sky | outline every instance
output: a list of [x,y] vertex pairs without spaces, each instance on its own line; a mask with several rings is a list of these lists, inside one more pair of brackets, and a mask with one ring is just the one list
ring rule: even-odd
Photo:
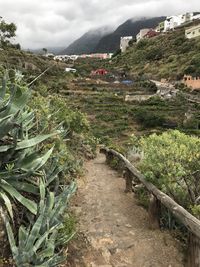
[[33,0],[0,0],[0,15],[8,22],[14,22],[17,26],[17,36],[15,41],[20,43],[22,47],[28,49],[50,47],[66,47],[73,41],[89,30],[104,26],[109,26],[115,28],[128,19],[133,18],[150,17],[157,16],[178,14],[189,11],[200,11],[200,0],[114,0]]

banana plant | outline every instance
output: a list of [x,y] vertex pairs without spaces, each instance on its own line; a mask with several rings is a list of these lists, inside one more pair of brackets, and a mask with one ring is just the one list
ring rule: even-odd
[[[20,226],[18,234],[17,243],[16,242],[12,228],[9,219],[4,212],[2,216],[5,222],[8,237],[14,260],[17,267],[50,267],[57,266],[66,259],[62,254],[57,252],[60,244],[60,240],[58,240],[58,235],[59,231],[63,226],[63,215],[66,209],[68,201],[71,195],[76,191],[76,185],[73,181],[70,186],[64,188],[61,194],[55,196],[53,192],[47,192],[45,185],[45,183],[41,178],[40,185],[40,200],[38,212],[36,218],[31,222],[29,227]],[[68,242],[73,236],[74,232],[69,235],[64,237],[62,241]]]

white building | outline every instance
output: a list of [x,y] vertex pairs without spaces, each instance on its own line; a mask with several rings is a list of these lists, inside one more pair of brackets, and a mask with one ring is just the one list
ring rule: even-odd
[[141,31],[136,35],[136,39],[138,43],[142,38],[143,40],[143,37],[151,30],[148,28],[144,29],[139,30]]
[[200,19],[200,14],[197,14],[193,16],[193,20],[197,20]]
[[64,61],[71,60],[75,60],[79,57],[76,55],[56,55],[55,57],[54,55],[54,60]]
[[186,13],[184,14],[171,16],[167,17],[164,23],[164,32],[166,32],[174,29],[179,26],[181,26],[181,25],[186,23],[189,22],[193,21],[195,17],[194,14],[195,13]]
[[120,48],[122,53],[126,51],[126,50],[129,46],[129,42],[134,38],[131,36],[127,36],[125,37],[121,37],[120,42]]
[[78,71],[76,69],[72,68],[68,68],[70,67],[66,68],[65,67],[65,72],[77,73],[76,72]]

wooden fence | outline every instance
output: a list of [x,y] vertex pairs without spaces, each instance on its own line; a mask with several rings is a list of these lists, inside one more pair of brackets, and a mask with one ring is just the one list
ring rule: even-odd
[[105,154],[108,164],[112,162],[115,159],[119,160],[119,164],[124,171],[124,176],[126,180],[126,192],[132,192],[132,184],[136,184],[141,183],[149,191],[150,195],[150,200],[148,209],[150,226],[153,229],[160,227],[160,210],[161,204],[165,206],[189,231],[188,248],[187,263],[187,267],[200,267],[200,221],[172,199],[167,195],[161,191],[151,183],[147,181],[143,175],[121,154],[111,149],[105,148],[101,148],[100,152]]

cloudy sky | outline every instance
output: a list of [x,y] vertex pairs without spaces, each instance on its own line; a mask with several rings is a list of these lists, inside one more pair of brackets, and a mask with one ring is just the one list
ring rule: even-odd
[[200,0],[0,0],[0,15],[7,21],[15,23],[18,27],[16,40],[25,48],[38,48],[56,46],[66,46],[75,39],[90,29],[107,25],[114,27],[118,26],[121,23],[130,18],[149,16],[156,16],[177,14],[188,11],[200,11]]

